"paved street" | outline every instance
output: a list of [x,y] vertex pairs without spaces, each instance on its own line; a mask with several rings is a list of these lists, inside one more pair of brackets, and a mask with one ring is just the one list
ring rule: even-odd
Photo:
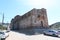
[[26,35],[24,34],[11,31],[9,33],[9,37],[6,38],[6,40],[60,40],[60,38],[56,37],[47,36],[42,34],[38,35]]

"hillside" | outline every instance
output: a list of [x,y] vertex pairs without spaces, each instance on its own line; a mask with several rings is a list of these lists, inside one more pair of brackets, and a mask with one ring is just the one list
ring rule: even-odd
[[50,26],[51,29],[54,29],[59,30],[60,28],[60,22],[57,22],[51,25]]

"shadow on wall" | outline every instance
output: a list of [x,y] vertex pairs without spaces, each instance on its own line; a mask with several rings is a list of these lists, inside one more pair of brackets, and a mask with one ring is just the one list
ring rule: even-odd
[[13,30],[20,33],[22,33],[28,35],[34,35],[43,34],[43,31],[47,29],[20,29],[19,31],[17,30]]

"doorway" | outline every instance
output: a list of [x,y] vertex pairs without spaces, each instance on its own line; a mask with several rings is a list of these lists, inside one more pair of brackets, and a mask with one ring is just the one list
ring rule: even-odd
[[41,21],[41,27],[43,27],[43,21]]

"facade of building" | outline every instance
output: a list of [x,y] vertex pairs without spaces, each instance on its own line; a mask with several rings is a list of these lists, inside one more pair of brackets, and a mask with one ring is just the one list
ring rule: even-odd
[[15,30],[19,30],[19,22],[21,18],[18,14],[17,16],[16,16],[11,20],[10,29]]
[[42,8],[43,9],[34,9],[36,8],[33,9],[30,11],[21,16],[17,15],[16,17],[15,15],[15,18],[11,20],[11,29],[16,29],[29,28],[47,28],[48,26],[48,22],[46,9]]

